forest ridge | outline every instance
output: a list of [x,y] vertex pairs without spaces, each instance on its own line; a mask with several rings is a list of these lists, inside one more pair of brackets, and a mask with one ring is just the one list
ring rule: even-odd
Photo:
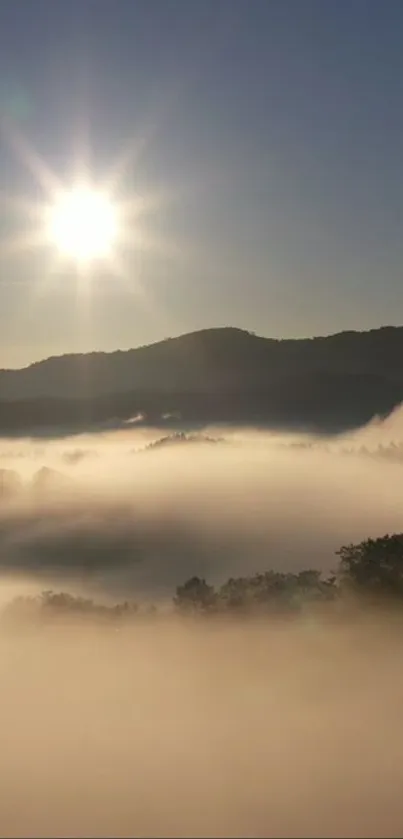
[[366,332],[344,332],[326,337],[278,340],[261,337],[240,329],[229,327],[198,331],[135,349],[108,353],[98,352],[53,357],[20,370],[0,370],[0,429],[17,429],[36,425],[87,422],[102,422],[114,417],[124,420],[138,413],[155,424],[172,413],[186,421],[263,422],[286,424],[312,424],[330,431],[356,426],[369,421],[375,414],[386,415],[403,400],[403,327],[384,327]]

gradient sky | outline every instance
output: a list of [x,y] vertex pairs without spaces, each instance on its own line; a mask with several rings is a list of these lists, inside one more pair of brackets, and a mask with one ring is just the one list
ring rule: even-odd
[[0,7],[0,109],[58,175],[68,183],[75,161],[87,148],[95,178],[101,179],[125,148],[134,148],[121,180],[121,194],[162,195],[143,222],[155,247],[122,253],[126,282],[104,269],[93,277],[90,296],[80,296],[74,267],[49,276],[49,253],[39,250],[9,252],[7,241],[27,230],[28,218],[14,206],[11,196],[41,203],[45,197],[39,184],[3,135],[0,144],[0,264],[0,367],[19,366],[49,355],[72,351],[124,348],[207,326],[236,325],[273,337],[306,336],[403,322],[402,256],[403,252],[403,2],[397,0],[91,0],[2,0]]

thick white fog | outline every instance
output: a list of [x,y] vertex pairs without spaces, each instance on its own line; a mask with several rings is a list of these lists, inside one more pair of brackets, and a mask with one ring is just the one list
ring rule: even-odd
[[387,629],[370,622],[360,626],[334,627],[296,623],[292,627],[268,622],[245,626],[181,625],[173,619],[165,624],[144,624],[117,631],[79,625],[1,634],[0,642],[2,747],[0,753],[0,836],[87,837],[116,836],[398,837],[402,835],[403,736],[401,728],[402,679],[402,626]]
[[[0,713],[2,736],[0,755],[0,836],[225,836],[374,837],[402,835],[403,735],[401,731],[403,620],[358,616],[286,620],[266,618],[247,623],[187,620],[167,614],[109,626],[86,620],[52,624],[6,623],[0,625]],[[0,452],[1,472],[0,526],[1,604],[20,594],[51,587],[108,599],[170,599],[177,585],[196,573],[215,583],[234,575],[271,569],[334,568],[336,551],[342,544],[403,529],[403,473],[399,445],[403,438],[403,417],[400,411],[388,420],[335,440],[240,429],[210,428],[192,442],[185,439],[145,448],[167,432],[138,429],[54,440],[2,440]]]
[[128,430],[51,440],[4,440],[0,442],[0,469],[0,486],[0,569],[6,576],[7,584],[60,586],[63,580],[99,595],[170,597],[176,586],[195,573],[216,584],[231,576],[271,569],[290,570],[314,567],[329,571],[335,566],[335,552],[342,544],[403,530],[403,412],[399,410],[387,420],[338,438],[318,438],[253,430],[210,428],[199,433],[194,441],[179,440],[167,445],[145,448],[168,433],[160,429],[141,429],[132,425]]

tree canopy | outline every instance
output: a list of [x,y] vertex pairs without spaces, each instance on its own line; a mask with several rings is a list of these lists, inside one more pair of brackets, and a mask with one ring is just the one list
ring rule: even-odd
[[[347,591],[365,599],[395,602],[403,601],[403,533],[383,536],[375,539],[369,538],[359,543],[343,546],[335,553],[339,558],[336,574],[324,578],[318,569],[303,570],[296,573],[271,570],[249,576],[231,577],[216,589],[203,578],[194,576],[177,587],[172,603],[174,611],[182,615],[196,615],[203,616],[224,614],[236,616],[247,615],[295,615],[319,605],[325,606],[340,599]],[[32,618],[41,615],[47,620],[57,615],[65,615],[70,617],[87,616],[99,619],[121,620],[143,615],[154,615],[157,610],[149,605],[140,606],[126,601],[112,606],[97,604],[91,600],[62,592],[45,591],[40,596],[15,598],[3,611],[3,616],[18,618]]]
[[383,597],[403,598],[403,533],[387,535],[374,539],[367,539],[358,544],[352,544],[341,547],[337,554],[340,558],[339,567],[339,577],[341,585],[347,586],[359,593],[368,594]]

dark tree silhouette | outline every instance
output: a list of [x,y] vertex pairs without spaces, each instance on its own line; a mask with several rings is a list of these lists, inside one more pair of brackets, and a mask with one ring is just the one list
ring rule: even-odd
[[[193,576],[177,588],[173,603],[176,610],[187,615],[239,615],[252,616],[275,615],[292,617],[307,611],[326,608],[349,590],[366,600],[401,603],[403,599],[403,532],[341,547],[336,553],[339,558],[337,574],[324,579],[318,569],[307,569],[296,573],[288,572],[284,573],[271,570],[245,577],[230,578],[217,589],[207,583],[205,579]],[[2,619],[37,621],[48,621],[58,617],[84,617],[111,622],[161,614],[153,604],[139,606],[134,602],[122,602],[110,606],[64,592],[51,591],[43,591],[39,596],[17,597],[1,611]]]
[[339,578],[342,585],[361,593],[382,597],[403,598],[403,533],[388,535],[374,539],[368,539],[356,545],[352,544],[342,547],[336,554],[340,557],[339,570]]
[[181,586],[177,587],[174,602],[175,606],[180,610],[184,612],[204,612],[209,611],[215,606],[216,596],[213,587],[207,584],[205,580],[195,576],[190,579]]
[[319,570],[305,570],[296,574],[271,571],[246,577],[230,578],[216,591],[203,580],[196,577],[191,578],[183,585],[177,588],[173,604],[183,612],[233,613],[248,615],[269,613],[292,614],[300,612],[303,608],[334,599],[338,592],[335,576],[323,581]]
[[[125,601],[111,606],[65,592],[54,592],[49,589],[36,596],[20,596],[15,598],[1,610],[1,617],[7,621],[27,620],[40,622],[44,620],[49,621],[55,618],[87,618],[106,621],[115,621],[133,618],[139,614],[138,603]],[[144,614],[151,614],[149,606]]]

